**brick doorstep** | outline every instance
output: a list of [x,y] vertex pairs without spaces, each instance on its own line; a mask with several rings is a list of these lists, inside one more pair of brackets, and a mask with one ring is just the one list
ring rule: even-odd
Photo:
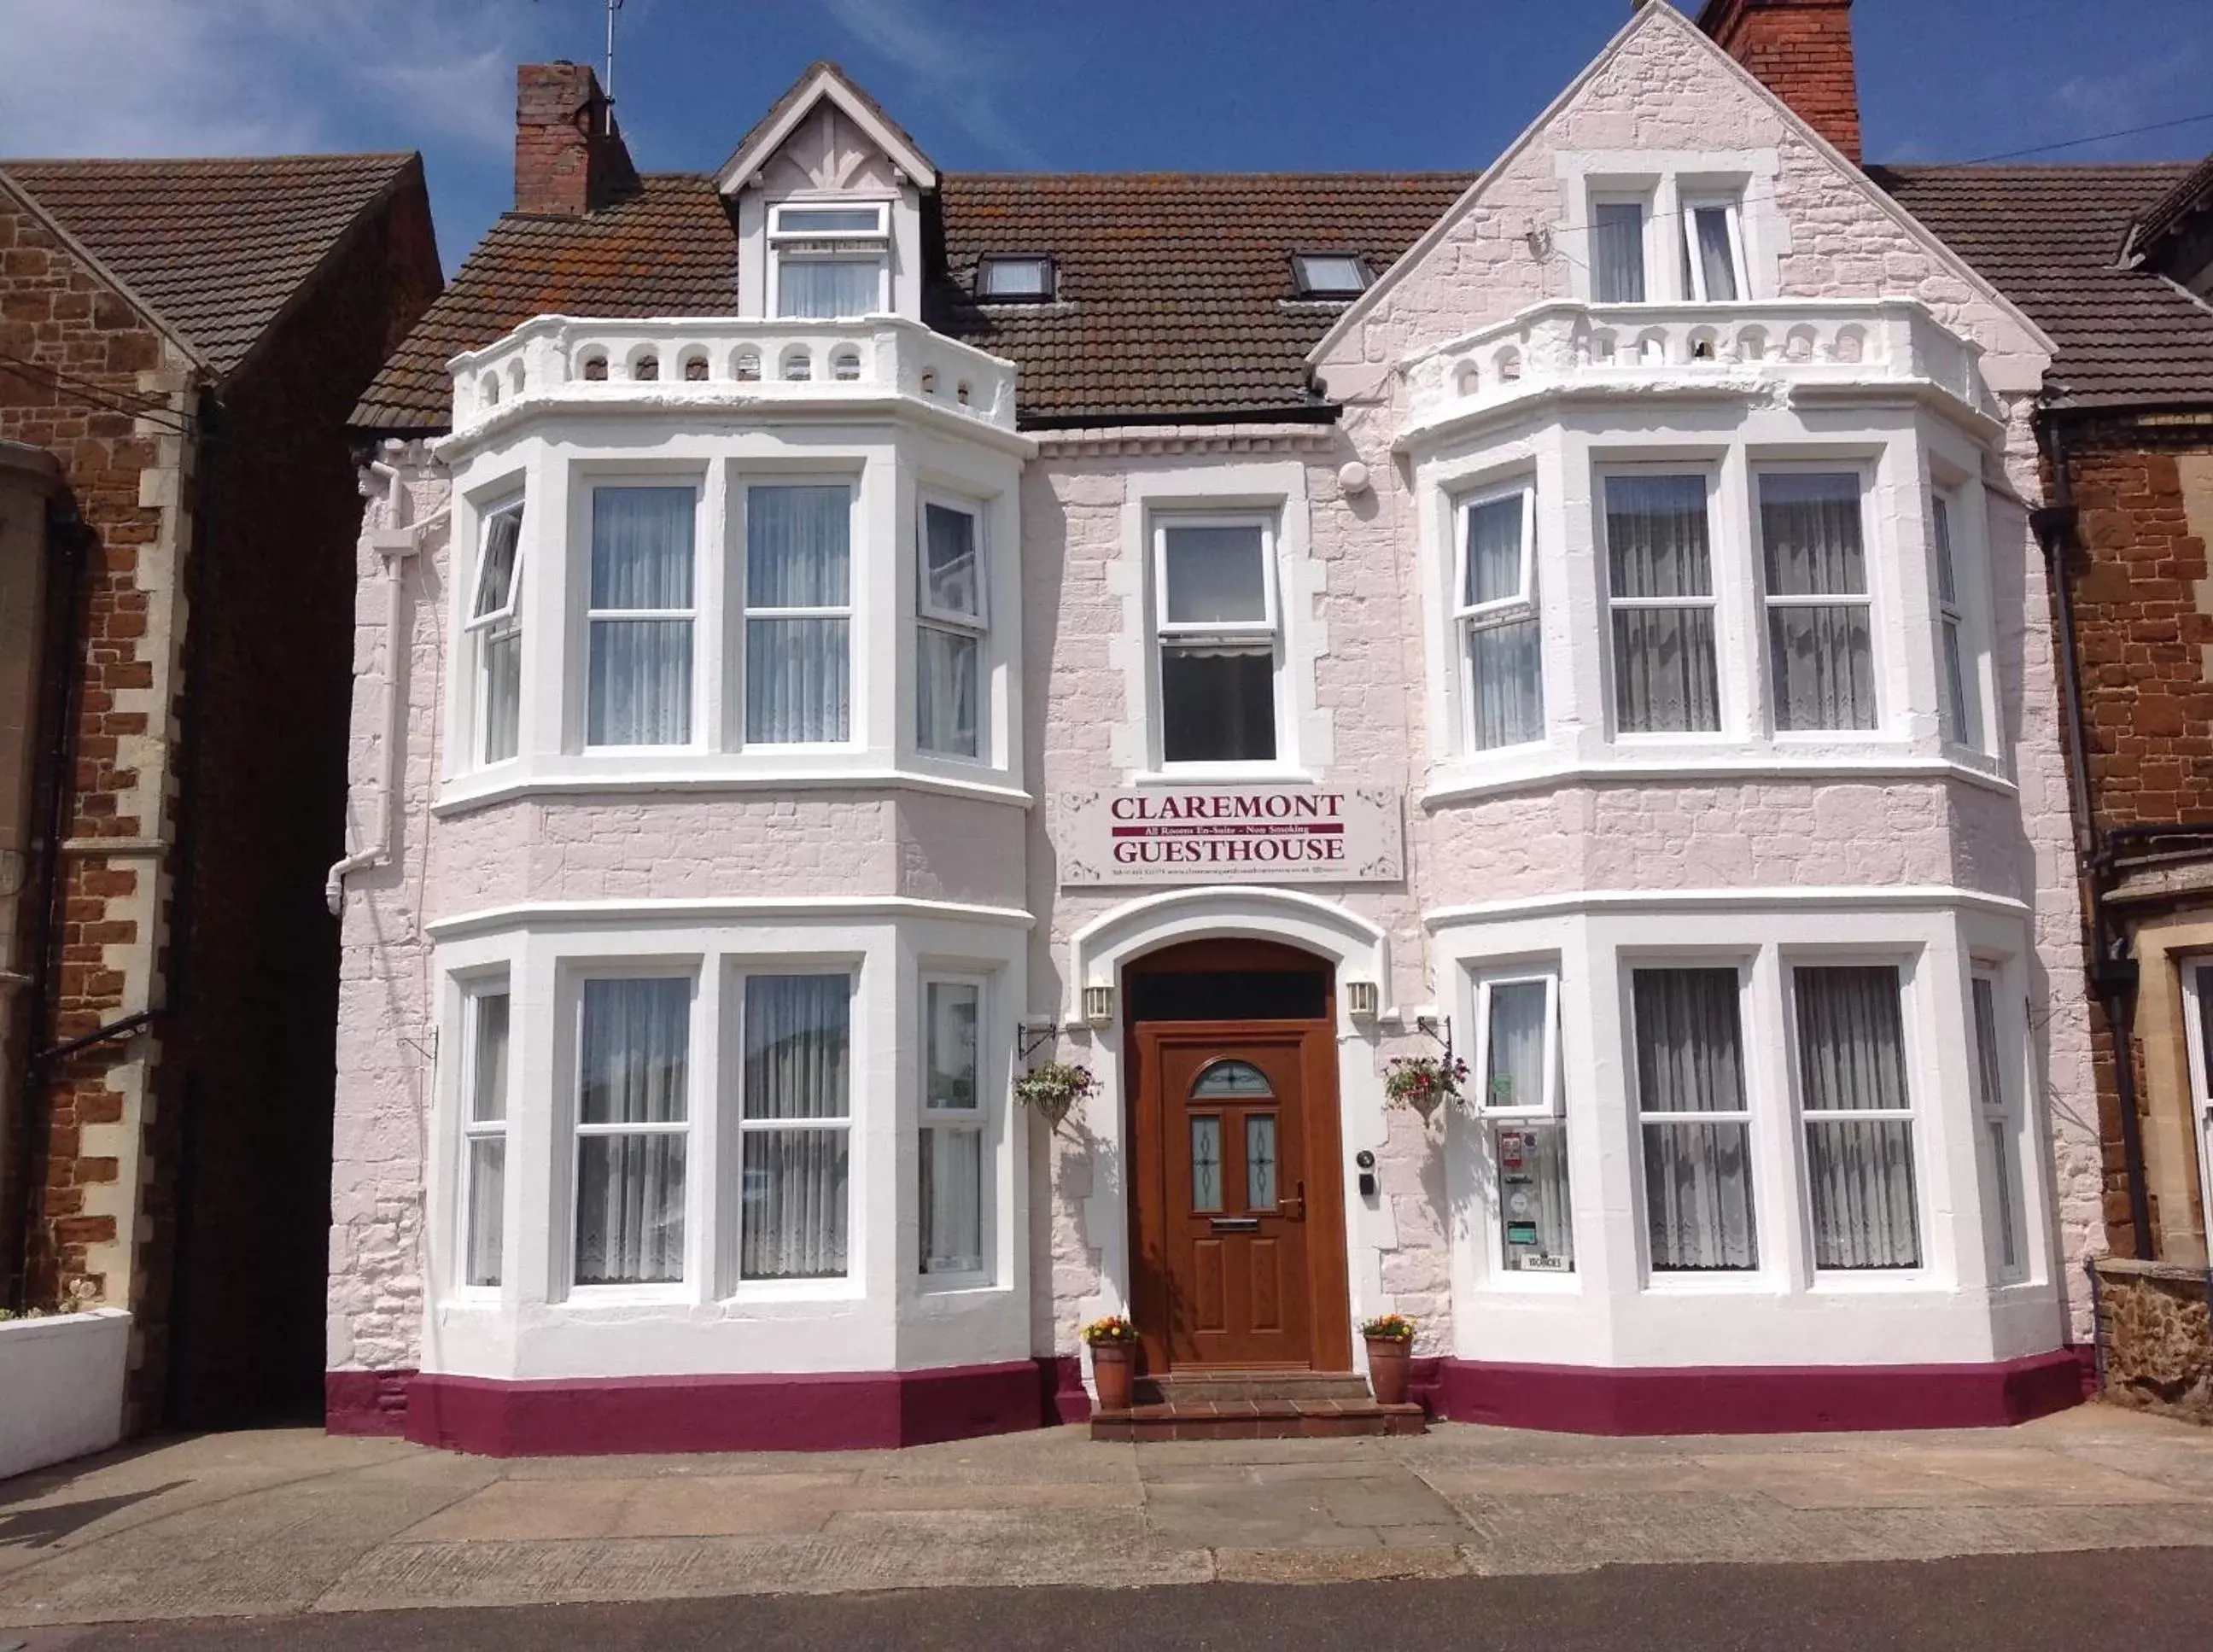
[[1216,1400],[1185,1400],[1094,1412],[1090,1427],[1094,1441],[1146,1442],[1167,1440],[1326,1438],[1423,1434],[1426,1415],[1418,1405],[1383,1405],[1369,1399],[1233,1399]]

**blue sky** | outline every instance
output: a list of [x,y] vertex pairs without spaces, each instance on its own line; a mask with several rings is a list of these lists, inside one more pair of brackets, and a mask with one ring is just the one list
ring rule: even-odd
[[[836,58],[948,169],[1471,169],[1491,160],[1627,18],[1629,0],[627,0],[619,21],[618,101],[635,156],[648,169],[709,169],[810,60]],[[512,70],[516,61],[564,56],[598,63],[604,27],[599,0],[0,0],[0,155],[242,153],[324,149],[421,149],[426,155],[445,261],[454,268],[511,198]],[[1855,10],[1868,155],[1887,160],[1968,160],[2124,127],[2213,113],[2213,0],[1859,0]],[[2056,159],[2174,158],[2213,149],[2213,119],[2187,126],[2059,151]]]

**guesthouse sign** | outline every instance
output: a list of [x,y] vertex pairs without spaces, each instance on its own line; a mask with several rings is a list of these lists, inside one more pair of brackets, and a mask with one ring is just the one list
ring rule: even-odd
[[1404,874],[1399,793],[1389,788],[1333,789],[1326,785],[1232,785],[1227,786],[1157,786],[1060,793],[1056,832],[1063,886],[1178,882],[1367,882],[1398,881]]

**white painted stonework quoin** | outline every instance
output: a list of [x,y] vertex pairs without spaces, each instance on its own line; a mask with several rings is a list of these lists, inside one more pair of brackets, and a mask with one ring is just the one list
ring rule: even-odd
[[131,1315],[124,1310],[101,1308],[71,1314],[0,1322],[0,1479],[113,1446],[121,1438],[125,1366]]
[[[1346,308],[1308,359],[1334,424],[1022,431],[1015,367],[921,324],[914,174],[887,132],[839,185],[771,154],[730,178],[753,309],[724,320],[541,317],[454,363],[454,433],[387,452],[405,497],[373,503],[363,542],[353,765],[357,843],[395,778],[391,852],[345,881],[329,1365],[497,1380],[931,1370],[1078,1354],[1077,1326],[1132,1303],[1125,972],[1165,945],[1235,937],[1297,947],[1332,969],[1348,1315],[1412,1314],[1423,1356],[1585,1369],[1988,1365],[2050,1354],[2088,1332],[2079,1260],[2102,1241],[2076,889],[2028,414],[2051,348],[2034,327],[1671,9],[1650,4],[1409,253]],[[1167,727],[1165,660],[1204,628],[1163,595],[1170,533],[1196,523],[1249,534],[1265,600],[1194,646],[1245,659],[1273,734],[1265,756],[1190,762]],[[1815,1215],[1833,1135],[1809,1040],[1838,982],[1878,1003],[1887,1104],[1856,1141],[1885,1143],[1886,1231],[1839,1237]],[[779,253],[765,215],[796,198],[882,204],[890,313],[829,323],[766,320]],[[1593,204],[1634,196],[1660,221],[1725,196],[1741,298],[1701,302],[1673,242],[1655,241],[1647,302],[1601,302],[1591,285]],[[1736,1028],[1725,1107],[1687,1126],[1637,1064],[1638,1027],[1690,979]],[[1447,1036],[1480,1069],[1492,1016],[1510,1001],[1545,1006],[1544,1085],[1478,1070],[1466,1111],[1387,1108],[1385,1065]],[[1763,532],[1770,502],[1806,497],[1855,522],[1865,588],[1779,591]],[[1774,641],[1821,603],[1867,638],[1852,716],[1794,712]],[[764,1050],[791,979],[835,980],[838,1067],[795,1125]],[[797,1266],[763,1260],[771,1163],[802,1151],[836,1155],[840,1237]],[[601,1279],[591,1168],[615,1151],[659,1155],[647,1277]],[[1703,524],[1704,568],[1680,588],[1625,590],[1608,513],[1660,496]],[[658,1005],[649,1122],[615,1149],[588,1045],[649,999]],[[1679,727],[1638,721],[1630,642],[1679,622],[1710,667]],[[594,579],[595,523],[644,497],[682,558],[632,587]],[[1694,1139],[1731,1162],[1730,1213],[1655,1218],[1661,1157]],[[1100,1085],[1055,1133],[1012,1101],[1019,1062],[1081,1061]],[[835,695],[787,725],[761,661],[802,634],[834,661]],[[771,568],[760,525],[802,508],[840,572],[802,588]],[[657,661],[651,738],[606,739],[631,643]],[[948,660],[972,661],[973,724],[932,724],[921,692]],[[981,1207],[972,1243],[922,1192],[956,1153]],[[400,512],[424,531],[388,625],[379,535]],[[1504,710],[1478,694],[1476,661],[1510,634],[1523,693]],[[1552,1210],[1537,1232],[1522,1143],[1557,1129]],[[929,1065],[950,1004],[975,1028],[973,1074]],[[972,583],[935,582],[942,546],[973,547]]]

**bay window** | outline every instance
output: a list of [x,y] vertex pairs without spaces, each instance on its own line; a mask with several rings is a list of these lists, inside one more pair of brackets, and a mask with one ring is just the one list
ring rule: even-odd
[[753,485],[745,489],[744,740],[747,745],[839,744],[850,739],[851,488],[840,484]]
[[462,1282],[471,1287],[496,1287],[503,1279],[504,1197],[511,1034],[510,999],[503,984],[470,991],[464,998],[463,1080],[466,1093],[460,1184]]
[[1501,1256],[1507,1271],[1572,1272],[1575,1257],[1565,1125],[1562,1108],[1557,973],[1547,971],[1485,976],[1478,981],[1476,999],[1478,1108],[1488,1133],[1497,1192]]
[[1545,738],[1539,619],[1536,601],[1534,503],[1529,490],[1518,486],[1505,493],[1472,500],[1462,505],[1458,613],[1466,674],[1465,688],[1469,745],[1478,751],[1529,743]]
[[1906,1075],[1899,972],[1895,966],[1799,966],[1792,971],[1800,1105],[1804,1125],[1815,1268],[1819,1270],[1905,1269],[1920,1265],[1911,1101]]
[[1694,474],[1615,474],[1604,478],[1604,528],[1616,728],[1625,734],[1718,730],[1720,724],[1714,578],[1710,540],[1707,478]]
[[1166,763],[1270,761],[1277,756],[1276,688],[1278,624],[1271,525],[1259,519],[1190,519],[1157,523],[1154,533],[1161,759]]
[[689,1127],[689,1030],[693,985],[689,977],[618,977],[584,979],[581,985],[576,1064],[574,1280],[578,1284],[675,1283],[684,1278],[686,1148]]
[[593,489],[588,610],[588,653],[585,739],[588,746],[682,746],[692,740],[695,489],[686,486],[602,486]]
[[1682,229],[1684,296],[1691,302],[1731,302],[1745,296],[1746,284],[1738,205],[1734,198],[1686,198],[1680,215]]
[[922,509],[919,536],[916,688],[917,743],[922,751],[972,759],[979,754],[983,643],[985,626],[985,569],[978,512],[972,507],[925,500]]
[[885,289],[889,261],[888,207],[882,203],[772,205],[768,235],[775,289],[774,314],[782,318],[855,318],[889,308]]
[[1762,473],[1758,481],[1773,717],[1777,730],[1873,729],[1878,718],[1872,638],[1872,601],[1862,527],[1861,481],[1856,474],[1780,472]]
[[1640,200],[1599,201],[1594,204],[1590,272],[1594,300],[1601,303],[1645,302],[1647,296],[1645,248],[1646,203]]
[[1632,972],[1631,1011],[1635,1080],[1643,1163],[1645,1213],[1651,1267],[1655,1272],[1749,1271],[1759,1266],[1751,1162],[1751,1115],[1743,1070],[1739,972],[1734,967],[1637,968]]
[[490,514],[485,521],[466,629],[472,638],[476,688],[476,753],[479,762],[490,765],[517,755],[521,692],[521,625],[519,616],[523,506],[520,502]]
[[841,1277],[849,1271],[851,976],[840,974],[755,974],[744,978],[741,999],[741,1194],[740,1273],[747,1280]]
[[1997,977],[1978,970],[1971,977],[1971,997],[1973,1024],[1975,1100],[1988,1194],[1986,1221],[1992,1240],[1994,1272],[2000,1280],[2020,1277],[2025,1271],[2026,1237],[2022,1216],[2017,1128],[1998,1023]]
[[1973,672],[1974,657],[1966,641],[1967,631],[1953,533],[1951,501],[1941,491],[1931,495],[1931,532],[1937,590],[1937,613],[1941,635],[1942,693],[1942,732],[1951,743],[1980,748],[1979,693]]
[[923,985],[922,1094],[919,1140],[920,1271],[926,1275],[975,1275],[985,1270],[985,1121],[979,1051],[984,988],[976,981],[926,978]]

